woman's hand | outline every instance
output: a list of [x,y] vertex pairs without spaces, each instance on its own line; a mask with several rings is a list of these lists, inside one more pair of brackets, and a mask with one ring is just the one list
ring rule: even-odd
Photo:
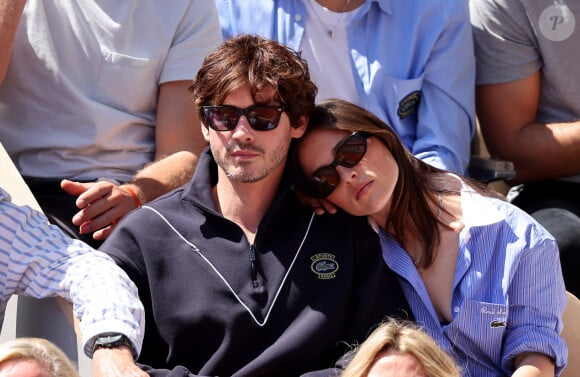
[[555,367],[554,362],[551,358],[544,354],[528,352],[518,355],[515,359],[515,370],[512,377],[553,377],[555,374]]

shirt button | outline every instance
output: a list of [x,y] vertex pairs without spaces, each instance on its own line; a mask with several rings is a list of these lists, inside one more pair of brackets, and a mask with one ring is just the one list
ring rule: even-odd
[[296,22],[300,22],[302,20],[302,16],[300,14],[296,14],[295,17],[294,16]]
[[453,310],[456,314],[457,313],[460,311],[460,308],[456,306],[456,308],[455,306]]

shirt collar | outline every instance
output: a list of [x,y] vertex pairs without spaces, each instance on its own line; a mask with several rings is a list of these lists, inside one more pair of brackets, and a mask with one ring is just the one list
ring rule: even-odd
[[367,218],[368,223],[375,232],[375,233],[379,233],[380,227],[378,223],[373,219],[369,216]]
[[394,0],[370,0],[368,4],[364,6],[367,6],[370,10],[371,5],[376,2],[382,11],[387,14],[390,15],[392,14],[392,1]]

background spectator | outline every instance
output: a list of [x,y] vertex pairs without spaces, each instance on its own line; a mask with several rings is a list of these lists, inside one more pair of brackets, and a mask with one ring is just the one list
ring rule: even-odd
[[199,154],[205,145],[200,132],[199,120],[192,108],[187,89],[205,56],[221,41],[217,12],[213,3],[199,0],[175,0],[168,3],[151,0],[108,1],[102,0],[65,0],[41,1],[7,0],[0,5],[0,33],[2,40],[0,58],[0,139],[50,220],[72,235],[96,246],[108,235],[116,222],[130,210],[186,182],[191,176]]
[[397,376],[414,377],[462,377],[459,369],[451,357],[440,348],[428,334],[410,322],[401,322],[394,320],[389,320],[375,329],[371,334],[355,351],[352,359],[347,366],[341,377],[393,377]]
[[[74,312],[78,319],[84,343],[84,351],[89,357],[93,357],[93,367],[103,373],[94,376],[111,376],[113,370],[121,370],[139,376],[141,371],[135,365],[134,360],[140,351],[143,337],[144,325],[144,312],[135,285],[128,277],[107,255],[95,250],[78,240],[74,240],[67,236],[57,227],[49,224],[45,216],[29,207],[12,204],[8,194],[0,188],[0,277],[0,326],[4,316],[4,311],[8,301],[13,294],[30,297],[41,298],[60,296],[73,303]],[[109,350],[95,350],[95,344],[102,334],[115,332],[124,337],[126,343],[117,345]]]
[[80,377],[73,365],[64,353],[55,345],[47,340],[39,338],[19,338],[0,344],[0,375],[4,377]]
[[464,173],[470,157],[470,146],[474,131],[474,88],[475,64],[467,0],[412,0],[402,1],[380,0],[216,0],[224,39],[240,33],[254,33],[282,42],[302,54],[309,64],[313,80],[320,90],[316,101],[332,98],[338,98],[351,101],[373,112],[394,129],[408,149],[417,157],[434,166],[457,173]]
[[516,177],[507,183],[516,185],[508,195],[512,202],[529,213],[557,239],[566,288],[576,296],[580,295],[580,168],[580,58],[580,32],[579,28],[580,0],[566,0],[514,1],[510,0],[471,0],[470,4],[477,61],[477,112],[487,147],[493,156],[514,162]]

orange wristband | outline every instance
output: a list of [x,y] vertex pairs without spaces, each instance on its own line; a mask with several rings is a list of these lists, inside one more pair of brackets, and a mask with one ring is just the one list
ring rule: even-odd
[[128,186],[123,186],[123,190],[124,190],[129,193],[132,197],[134,201],[136,208],[140,207],[142,204],[142,203],[136,192],[132,187]]

